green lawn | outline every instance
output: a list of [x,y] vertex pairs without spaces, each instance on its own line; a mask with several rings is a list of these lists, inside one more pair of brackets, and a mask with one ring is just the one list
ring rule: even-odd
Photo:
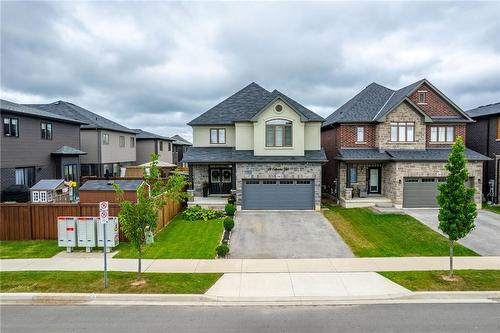
[[[330,208],[323,213],[350,247],[354,254],[359,257],[419,256],[449,256],[449,241],[443,236],[435,232],[409,215],[395,214],[377,214],[367,208],[352,208],[348,209],[337,206],[327,206]],[[455,244],[455,256],[477,256],[475,252],[461,245]]]
[[94,271],[88,272],[44,271],[27,271],[25,272],[1,272],[0,275],[2,282],[0,285],[0,292],[67,292],[72,293],[76,292],[89,293],[93,292],[98,293],[154,293],[189,294],[200,294],[204,293],[219,279],[222,274],[197,274],[175,273],[142,273],[143,278],[146,282],[144,285],[134,286],[130,284],[135,281],[136,273],[128,272],[108,272],[108,289],[103,289],[103,273]]
[[398,272],[384,272],[378,273],[410,290],[415,291],[500,291],[500,270],[455,270],[454,274],[457,280],[452,282],[446,281],[441,278],[444,275],[448,275],[448,271],[420,271]]
[[[156,259],[211,259],[215,257],[215,249],[219,243],[223,230],[223,223],[221,219],[206,221],[188,221],[183,219],[181,213],[162,230],[155,236],[155,243],[146,248],[143,258]],[[113,258],[136,258],[136,251],[127,243],[121,243],[117,248],[120,252]]]
[[8,259],[31,258],[48,258],[53,256],[64,249],[57,246],[57,241],[53,240],[37,240],[35,241],[0,241],[0,259]]
[[500,214],[500,205],[491,206],[483,205],[483,207],[482,208],[498,214]]

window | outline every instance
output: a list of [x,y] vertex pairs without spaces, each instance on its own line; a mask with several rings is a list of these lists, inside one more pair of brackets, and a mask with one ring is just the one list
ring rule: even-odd
[[113,166],[113,176],[117,177],[118,176],[120,175],[120,164],[118,163],[114,163]]
[[38,201],[43,202],[47,202],[47,192],[45,191],[40,191],[40,200]]
[[292,122],[287,120],[278,119],[266,122],[266,147],[292,147]]
[[281,185],[289,185],[293,184],[293,181],[291,180],[283,180],[279,182]]
[[102,142],[104,145],[108,145],[109,143],[109,134],[107,134],[103,133],[102,136]]
[[426,104],[426,97],[427,91],[418,91],[418,104]]
[[17,137],[19,136],[18,127],[18,119],[16,118],[5,118],[3,119],[4,129],[4,136],[13,137]]
[[297,180],[297,182],[295,183],[300,184],[309,184],[312,182],[309,180]]
[[32,194],[32,202],[38,202],[40,201],[39,196],[39,191],[33,191]]
[[267,185],[276,184],[276,181],[272,180],[265,180],[264,179],[263,184]]
[[163,143],[161,140],[159,143],[159,150],[162,151],[163,151]]
[[77,166],[76,164],[70,164],[68,165],[64,165],[64,179],[67,181],[78,181]]
[[121,147],[125,147],[125,136],[119,136],[119,146]]
[[365,141],[364,138],[364,127],[357,127],[357,137],[356,142],[361,143]]
[[347,187],[352,187],[350,186],[354,183],[357,183],[357,166],[353,165],[348,165],[347,174]]
[[111,164],[104,164],[103,167],[103,171],[104,177],[111,177],[112,175],[112,169],[113,165]]
[[390,124],[391,128],[390,133],[392,142],[413,142],[414,140],[414,123],[410,122],[406,123],[407,122],[395,122]]
[[259,181],[257,180],[246,180],[245,183],[250,185],[251,184],[259,184]]
[[210,143],[213,144],[225,144],[226,142],[225,129],[223,128],[214,128],[210,129]]
[[430,141],[433,142],[454,142],[454,127],[451,126],[447,127],[442,126],[440,127],[431,127],[431,136]]
[[52,140],[52,124],[50,123],[41,122],[41,139],[48,140]]
[[135,147],[135,139],[134,137],[130,137],[130,147],[133,148]]
[[25,185],[29,187],[33,186],[35,182],[35,168],[33,167],[24,167],[22,168],[16,168],[15,170],[16,184],[19,185]]
[[96,164],[81,164],[81,176],[97,176],[98,174],[98,165]]
[[171,143],[170,142],[166,143],[168,144],[168,151],[171,151]]

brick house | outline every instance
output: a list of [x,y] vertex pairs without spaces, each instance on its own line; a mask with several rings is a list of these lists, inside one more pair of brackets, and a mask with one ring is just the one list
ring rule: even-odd
[[483,193],[485,200],[499,204],[500,186],[500,102],[493,104],[482,106],[466,111],[469,116],[475,120],[475,122],[467,126],[467,146],[491,158],[491,160],[486,162],[483,169]]
[[[457,137],[461,136],[466,140],[466,125],[473,121],[467,114],[428,81],[424,79],[398,90],[394,90],[372,83],[328,117],[322,127],[321,138],[328,160],[327,164],[323,167],[323,178],[324,190],[336,196],[342,205],[348,207],[385,206],[406,207],[436,207],[437,185],[448,175],[444,168],[451,146]],[[481,204],[482,163],[489,158],[467,148],[468,168],[471,185],[477,189],[475,199],[477,204]]]
[[319,210],[321,201],[321,166],[327,160],[320,144],[320,128],[324,119],[292,99],[276,90],[269,92],[254,82],[239,91],[188,123],[193,129],[193,145],[184,154],[182,162],[188,163],[195,199],[205,195],[212,197],[228,195],[232,192],[236,194],[236,203],[239,209],[290,209]]

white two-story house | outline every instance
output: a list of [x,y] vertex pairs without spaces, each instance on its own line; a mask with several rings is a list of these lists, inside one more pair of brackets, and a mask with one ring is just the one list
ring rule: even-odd
[[188,123],[193,129],[193,144],[184,155],[182,162],[188,162],[191,180],[195,196],[207,195],[212,196],[227,195],[233,191],[236,195],[236,203],[239,209],[290,209],[319,210],[321,198],[321,168],[327,157],[321,147],[321,125],[324,119],[300,104],[276,90],[270,92],[255,83],[252,83]]

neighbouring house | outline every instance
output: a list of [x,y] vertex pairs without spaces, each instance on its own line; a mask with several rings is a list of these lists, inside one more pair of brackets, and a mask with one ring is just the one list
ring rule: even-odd
[[499,204],[500,186],[500,102],[493,104],[482,106],[466,111],[467,114],[477,122],[467,125],[467,146],[472,149],[491,158],[491,159],[484,164],[482,180],[483,184],[482,189],[485,200]]
[[138,129],[133,129],[137,132],[136,137],[137,142],[136,145],[136,156],[137,154],[136,163],[141,164],[146,163],[151,161],[151,155],[154,153],[159,155],[159,161],[170,163],[172,163],[173,161],[172,143],[177,139],[173,139]]
[[74,104],[63,101],[58,101],[50,104],[30,104],[28,106],[42,110],[63,117],[77,120],[86,123],[80,127],[81,149],[87,152],[87,155],[83,156],[81,160],[81,176],[112,177],[120,176],[122,167],[129,165],[134,165],[136,161],[136,133],[135,131],[88,110]]
[[85,121],[63,116],[59,116],[34,108],[0,99],[0,112],[2,120],[1,139],[1,159],[0,163],[1,169],[1,191],[5,190],[12,185],[24,185],[28,188],[43,179],[61,179],[78,181],[80,173],[80,159],[87,153],[81,150],[80,137],[80,125],[85,124]]
[[236,204],[239,209],[293,209],[316,210],[320,209],[321,193],[321,166],[327,159],[320,145],[320,129],[323,118],[277,90],[270,92],[257,84],[253,82],[188,123],[193,129],[193,146],[186,151],[182,162],[188,163],[191,182],[195,197],[203,196],[204,188],[209,196],[227,195],[232,192],[236,195]]
[[187,167],[187,163],[183,163],[181,162],[183,159],[183,155],[188,149],[193,144],[179,135],[175,135],[171,137],[174,141],[173,142],[173,158],[172,162],[180,167]]
[[[437,207],[436,197],[438,193],[437,185],[445,179],[447,172],[444,168],[452,145],[457,137],[462,136],[466,141],[466,128],[473,120],[452,101],[428,81],[424,79],[398,90],[392,90],[376,83],[372,83],[329,116],[322,127],[322,143],[329,161],[323,168],[323,180],[326,191],[336,196],[344,207],[393,206],[398,208]],[[471,186],[476,188],[475,203],[481,205],[482,166],[487,157],[467,148],[466,153]]]
[[137,200],[137,190],[144,181],[141,179],[128,179],[102,180],[89,179],[79,188],[79,199],[81,203],[97,203],[103,201],[107,201],[113,203],[117,203],[118,199],[114,185],[118,185],[123,191],[123,195],[124,199],[134,202]]

